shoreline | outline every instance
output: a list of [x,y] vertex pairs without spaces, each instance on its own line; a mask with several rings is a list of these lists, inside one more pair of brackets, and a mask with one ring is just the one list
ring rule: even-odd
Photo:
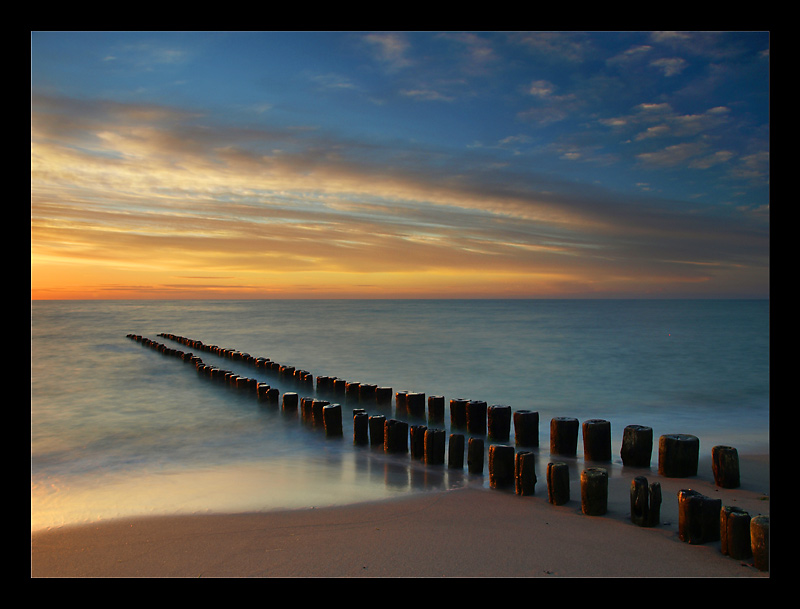
[[[557,507],[547,502],[547,485],[540,472],[533,496],[519,496],[511,489],[486,489],[481,480],[458,489],[421,491],[390,499],[351,505],[263,512],[135,517],[35,531],[31,535],[31,577],[334,577],[769,577],[769,573],[756,570],[751,559],[737,560],[721,553],[719,541],[694,546],[678,539],[678,490],[689,488],[755,515],[769,515],[769,455],[740,455],[741,487],[727,490],[715,486],[708,459],[701,459],[698,475],[690,478],[664,478],[653,468],[633,468],[609,463],[608,512],[600,517],[581,514],[580,481],[571,473],[569,503]],[[656,527],[639,527],[630,520],[630,482],[640,474],[662,486],[661,522]],[[580,459],[571,465],[581,469],[586,465]]]

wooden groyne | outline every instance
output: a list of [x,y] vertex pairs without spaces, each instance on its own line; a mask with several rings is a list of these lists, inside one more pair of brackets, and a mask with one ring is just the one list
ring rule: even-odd
[[[323,429],[327,438],[344,438],[343,404],[352,408],[352,444],[382,449],[386,454],[406,455],[429,466],[463,469],[465,460],[470,475],[484,475],[487,447],[490,488],[509,488],[519,495],[536,495],[535,449],[539,447],[539,413],[465,398],[449,399],[450,435],[441,426],[447,417],[445,397],[404,390],[393,393],[393,388],[314,374],[306,370],[243,352],[168,333],[157,334],[192,350],[184,350],[132,333],[127,338],[192,365],[204,377],[252,394],[261,403],[281,408],[286,415],[298,416],[307,426]],[[575,417],[554,417],[550,422],[550,460],[546,470],[547,501],[555,506],[570,502],[569,465],[558,458],[577,457],[579,429],[583,437],[583,456],[588,465],[580,475],[581,512],[592,517],[605,515],[608,502],[608,469],[602,465],[612,459],[611,423],[602,419],[588,419],[581,424]],[[751,559],[756,569],[769,571],[769,516],[751,514],[687,488],[678,492],[680,540],[693,545],[719,541],[721,552],[737,560]],[[667,434],[658,438],[658,474],[668,478],[689,478],[697,475],[699,458],[699,438],[690,434]],[[661,488],[657,481],[649,482],[645,476],[637,476],[630,482],[630,521],[641,527],[656,527],[660,524]],[[624,429],[619,453],[624,465],[650,468],[654,444],[652,427],[631,424]],[[739,486],[739,463],[736,448],[716,445],[712,450],[712,472],[716,486],[733,489]],[[282,393],[265,381],[205,362],[196,352],[210,353],[219,358],[249,365],[264,376],[271,376],[293,390]],[[391,406],[394,399],[395,416],[368,412]],[[510,444],[512,423],[514,444]]]

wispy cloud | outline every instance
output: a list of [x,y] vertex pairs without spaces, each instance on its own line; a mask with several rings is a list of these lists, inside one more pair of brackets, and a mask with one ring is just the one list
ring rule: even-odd
[[365,42],[374,50],[376,60],[391,70],[397,70],[408,67],[413,64],[406,54],[410,46],[404,35],[396,33],[372,33],[364,36]]

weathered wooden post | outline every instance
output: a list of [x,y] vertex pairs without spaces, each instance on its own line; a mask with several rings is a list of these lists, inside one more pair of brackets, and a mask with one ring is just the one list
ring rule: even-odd
[[373,415],[369,417],[369,423],[370,445],[373,446],[380,446],[384,445],[385,439],[385,426],[386,420],[384,415]]
[[418,392],[406,392],[406,406],[409,416],[419,419],[425,419],[425,406],[426,408],[425,394]]
[[639,425],[629,425],[624,428],[620,454],[622,459],[623,465],[635,467],[649,467],[652,455],[653,439],[653,431],[651,427]]
[[395,410],[398,416],[404,416],[408,413],[407,404],[407,399],[408,391],[399,391],[395,393]]
[[568,502],[570,498],[569,477],[569,468],[567,463],[563,462],[549,462],[547,468],[547,476],[548,500],[551,504],[558,505],[562,505]]
[[738,451],[734,448],[729,446],[714,446],[712,449],[712,470],[716,485],[725,488],[736,488],[740,486],[740,481]]
[[279,399],[279,390],[271,386],[266,392],[265,400],[269,405],[277,406]]
[[326,404],[322,409],[324,429],[327,437],[343,437],[343,432],[342,413],[340,404]]
[[539,414],[537,411],[523,410],[514,411],[513,418],[515,433],[515,444],[520,447],[539,447]]
[[325,423],[324,418],[324,408],[330,404],[330,402],[326,400],[320,400],[314,399],[312,402],[312,422],[314,426],[320,428],[324,428]]
[[369,443],[369,417],[367,413],[362,411],[354,412],[353,421],[354,435],[353,433],[354,444],[359,445],[364,445]]
[[636,476],[631,483],[630,495],[631,511],[631,520],[639,526],[646,527],[652,527],[658,525],[660,518],[660,508],[662,500],[660,483],[656,482],[648,484],[647,478],[643,476]]
[[683,489],[678,492],[679,508],[679,538],[683,541],[690,544],[701,544],[712,541],[720,540],[720,522],[721,500],[707,497],[697,491],[690,489]]
[[511,417],[511,407],[506,405],[492,405],[488,407],[487,416],[488,436],[491,440],[502,441],[508,441],[510,437]]
[[282,400],[282,411],[287,414],[292,414],[296,415],[298,411],[299,397],[297,393],[293,392],[284,392]]
[[769,545],[769,516],[763,515],[759,515],[752,518],[750,522],[751,542],[751,550],[754,560],[754,566],[761,571],[769,571],[770,556]]
[[607,511],[608,487],[608,473],[605,468],[595,467],[590,467],[582,471],[581,476],[581,509],[584,514],[596,516],[605,514]]
[[750,526],[751,517],[747,511],[738,507],[730,506],[723,506],[720,515],[720,549],[722,554],[727,555],[735,559],[742,559],[749,558],[752,554]]
[[436,465],[443,464],[445,460],[445,431],[442,429],[427,429],[424,436],[424,453],[425,463],[429,465]]
[[360,382],[347,382],[345,385],[345,399],[347,404],[355,404],[359,403]]
[[295,366],[286,365],[281,367],[280,372],[282,379],[287,382],[292,382],[295,369]]
[[359,402],[363,404],[376,404],[376,393],[377,385],[368,383],[359,383]]
[[424,459],[425,439],[425,434],[427,427],[423,425],[410,425],[410,449],[411,457],[415,459]]
[[345,401],[347,396],[347,382],[343,379],[337,378],[332,379],[332,388],[333,394],[336,399]]
[[480,400],[468,400],[466,407],[466,420],[468,432],[475,435],[485,435],[487,422],[487,402]]
[[379,406],[390,406],[393,394],[393,391],[391,387],[383,387],[376,387],[376,404]]
[[316,389],[317,393],[322,394],[326,394],[332,391],[333,380],[330,376],[320,375],[316,377]]
[[466,429],[466,407],[468,400],[460,398],[455,398],[450,400],[450,419],[452,428],[461,429]]
[[409,427],[407,422],[395,419],[389,419],[385,421],[384,430],[384,450],[388,453],[407,453],[408,449]]
[[679,478],[695,476],[697,472],[699,455],[699,439],[693,435],[685,434],[669,434],[660,436],[659,443],[659,461],[658,470],[660,474],[666,477]]
[[584,448],[584,460],[599,462],[611,460],[611,426],[609,421],[601,419],[590,419],[583,422],[582,428]]
[[578,419],[569,417],[556,417],[551,419],[550,432],[550,450],[551,454],[557,454],[567,456],[575,456],[577,451],[577,442],[579,426]]
[[482,474],[484,467],[484,442],[482,438],[470,437],[468,441],[468,452],[467,456],[468,470],[469,474]]
[[429,423],[444,423],[444,415],[445,407],[444,396],[432,396],[434,395],[428,397],[428,419]]
[[500,488],[514,485],[514,470],[515,450],[513,446],[496,444],[489,446],[489,451],[488,455],[489,465],[490,487],[495,488]]
[[519,495],[526,496],[535,494],[535,485],[537,481],[537,477],[535,471],[536,454],[529,451],[520,451],[515,454],[515,492]]
[[463,434],[454,433],[449,435],[448,454],[448,467],[451,468],[463,469],[464,464],[465,442],[465,438]]
[[313,412],[312,407],[314,398],[306,396],[300,399],[300,406],[301,420],[305,423],[313,423]]

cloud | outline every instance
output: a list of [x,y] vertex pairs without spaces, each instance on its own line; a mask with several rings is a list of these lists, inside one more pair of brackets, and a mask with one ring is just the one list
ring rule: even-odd
[[565,61],[571,63],[579,63],[585,59],[591,47],[590,43],[583,34],[574,32],[528,32],[513,35],[512,40],[534,53],[549,60],[558,62]]
[[663,58],[652,61],[650,65],[660,69],[665,76],[669,77],[677,75],[681,73],[686,69],[687,63],[683,58]]
[[624,68],[625,67],[638,62],[652,53],[653,47],[649,45],[635,45],[618,54],[611,57],[606,60],[606,64],[610,67]]
[[363,38],[376,52],[375,58],[381,63],[393,71],[409,67],[412,63],[406,54],[410,47],[408,40],[403,35],[396,33],[372,33],[364,36]]
[[430,89],[414,89],[410,90],[401,90],[400,94],[407,97],[424,101],[442,101],[449,102],[454,101],[455,97]]
[[[153,106],[36,97],[32,105],[32,259],[112,268],[173,274],[203,271],[228,277],[238,285],[260,285],[289,273],[374,274],[454,276],[475,278],[502,273],[555,278],[577,286],[587,277],[644,276],[647,261],[660,270],[653,277],[692,277],[693,271],[675,274],[675,261],[764,262],[765,236],[730,217],[725,233],[716,232],[719,220],[713,211],[697,208],[690,215],[673,202],[664,207],[657,199],[628,200],[596,188],[513,167],[504,168],[479,156],[458,156],[422,146],[401,148],[342,138],[323,131],[260,127],[244,129],[211,121],[207,116]],[[707,148],[680,145],[640,156],[642,161],[661,166],[703,158]],[[510,138],[505,144],[524,143],[527,138]],[[754,156],[749,166],[764,166]],[[575,149],[563,153],[579,158]]]
[[671,167],[684,164],[690,159],[706,152],[707,148],[707,144],[696,142],[686,142],[678,144],[671,145],[657,151],[638,154],[637,158],[648,165],[664,167]]

